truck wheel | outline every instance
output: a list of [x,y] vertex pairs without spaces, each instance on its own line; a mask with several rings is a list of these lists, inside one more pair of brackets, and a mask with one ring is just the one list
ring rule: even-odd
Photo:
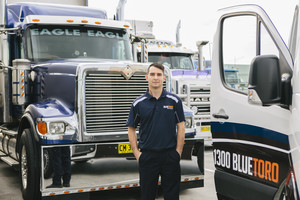
[[40,189],[40,172],[39,153],[37,152],[40,152],[38,148],[35,148],[33,140],[29,129],[24,129],[21,136],[20,145],[20,149],[19,154],[20,160],[19,164],[20,168],[21,188],[23,199],[26,200],[40,199],[41,198]]
[[53,172],[52,157],[51,150],[47,149],[44,149],[43,155],[44,167],[44,178],[47,179],[51,177]]

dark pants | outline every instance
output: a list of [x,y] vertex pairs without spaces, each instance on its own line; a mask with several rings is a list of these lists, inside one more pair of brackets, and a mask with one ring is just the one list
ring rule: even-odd
[[61,185],[61,179],[63,179],[63,184],[68,184],[70,183],[71,175],[71,164],[70,151],[70,147],[54,147],[53,149],[52,147],[52,151],[53,171],[53,184],[57,185]]
[[161,176],[161,184],[163,192],[164,198],[166,200],[179,200],[180,184],[181,175],[180,162],[180,157],[175,149],[170,149],[172,150],[160,151],[161,152],[147,151],[143,150],[140,158],[139,159],[140,187],[141,185],[141,200],[153,200],[156,196],[158,183],[159,175]]

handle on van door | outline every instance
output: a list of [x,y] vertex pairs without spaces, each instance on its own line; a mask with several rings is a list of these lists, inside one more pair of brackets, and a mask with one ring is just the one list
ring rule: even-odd
[[213,114],[211,115],[215,118],[221,119],[219,118],[224,119],[229,119],[229,116],[225,114]]

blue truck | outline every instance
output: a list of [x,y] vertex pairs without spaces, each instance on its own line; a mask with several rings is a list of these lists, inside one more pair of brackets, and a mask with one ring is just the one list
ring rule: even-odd
[[[37,3],[23,3],[7,4],[5,0],[0,0],[0,7],[0,122],[0,159],[19,170],[23,198],[29,200],[55,195],[64,195],[105,190],[131,188],[140,186],[136,170],[135,173],[136,179],[123,177],[124,173],[114,174],[115,180],[109,176],[98,167],[92,170],[88,168],[94,166],[108,158],[118,159],[123,158],[132,159],[133,157],[128,140],[126,122],[131,104],[134,99],[145,92],[147,85],[145,77],[148,64],[134,63],[132,57],[130,34],[129,35],[130,24],[122,21],[108,20],[106,11],[87,7]],[[182,175],[182,183],[188,183],[193,187],[199,187],[203,186],[204,165],[203,160],[204,149],[203,140],[194,138],[195,130],[192,111],[185,109],[186,123],[186,141],[182,159],[196,159],[197,170],[191,174],[186,171]],[[50,178],[53,170],[53,157],[57,156],[51,150],[65,146],[70,149],[72,173],[71,187],[63,188],[45,188],[52,182]],[[171,91],[171,85],[168,78],[165,84],[166,89]],[[112,181],[103,182],[107,179]]]

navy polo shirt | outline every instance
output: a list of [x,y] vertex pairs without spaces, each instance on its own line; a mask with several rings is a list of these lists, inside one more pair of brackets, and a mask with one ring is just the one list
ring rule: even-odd
[[176,125],[180,122],[185,121],[184,113],[181,99],[176,95],[171,93],[164,90],[161,95],[158,99],[149,94],[148,89],[147,92],[133,101],[126,125],[135,128],[140,124],[139,133],[139,148],[146,150],[151,150],[158,151],[171,148],[176,147],[177,141],[177,129]]

